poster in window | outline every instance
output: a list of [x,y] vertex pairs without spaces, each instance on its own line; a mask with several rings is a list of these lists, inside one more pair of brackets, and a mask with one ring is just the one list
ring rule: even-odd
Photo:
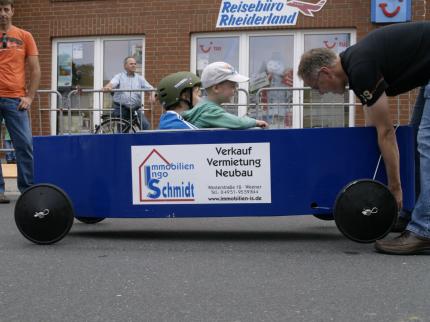
[[65,52],[62,52],[58,57],[58,87],[72,86],[72,60],[71,55]]
[[79,60],[83,59],[83,45],[81,43],[77,43],[73,45],[73,60]]

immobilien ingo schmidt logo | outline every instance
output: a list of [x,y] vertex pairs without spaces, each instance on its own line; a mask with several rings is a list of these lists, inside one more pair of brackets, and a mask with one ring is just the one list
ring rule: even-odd
[[138,170],[139,176],[139,197],[141,202],[158,202],[162,201],[175,202],[189,202],[195,200],[195,186],[190,177],[190,171],[194,170],[196,166],[192,163],[176,162],[170,162],[160,153],[154,148],[147,156],[139,166]]

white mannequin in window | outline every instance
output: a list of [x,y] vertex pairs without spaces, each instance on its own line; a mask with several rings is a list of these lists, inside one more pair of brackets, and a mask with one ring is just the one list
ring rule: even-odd
[[[292,103],[292,92],[285,90],[269,90],[267,93],[267,102],[269,103],[267,115],[267,121],[271,123],[275,127],[291,127],[291,107],[283,105],[276,105],[276,103]],[[280,53],[278,52],[274,52],[270,60],[267,61],[265,70],[268,76],[271,88],[292,87],[293,83],[293,76],[292,69],[286,68]]]

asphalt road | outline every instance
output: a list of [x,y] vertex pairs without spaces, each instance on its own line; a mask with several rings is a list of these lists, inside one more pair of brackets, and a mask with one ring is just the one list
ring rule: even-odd
[[229,321],[233,322],[262,321],[430,321],[430,256],[392,256],[375,253],[371,244],[358,244],[345,239],[338,231],[333,222],[320,221],[312,216],[268,218],[166,219],[135,219],[131,220],[109,219],[93,226],[76,222],[67,236],[56,245],[42,246],[32,244],[21,236],[13,221],[13,204],[0,206],[0,321]]

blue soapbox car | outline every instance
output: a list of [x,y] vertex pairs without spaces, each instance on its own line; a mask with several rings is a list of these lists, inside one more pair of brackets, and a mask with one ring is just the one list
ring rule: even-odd
[[[397,218],[397,210],[394,198],[385,186],[386,178],[383,162],[377,167],[380,156],[374,128],[350,128],[280,129],[258,130],[221,130],[145,131],[133,134],[40,136],[34,138],[35,184],[22,194],[16,204],[15,219],[20,232],[30,241],[40,244],[49,244],[60,241],[69,231],[75,218],[87,223],[95,223],[107,218],[162,218],[314,215],[322,219],[335,219],[337,226],[347,237],[360,242],[371,242],[386,235]],[[404,208],[411,210],[415,202],[414,179],[414,136],[412,127],[400,126],[396,133],[399,143],[402,185],[404,194]]]

